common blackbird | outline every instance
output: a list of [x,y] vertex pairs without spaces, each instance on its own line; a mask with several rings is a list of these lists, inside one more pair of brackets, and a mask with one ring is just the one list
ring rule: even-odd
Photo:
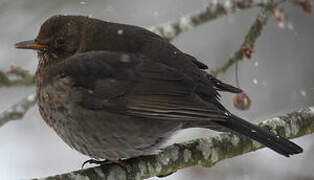
[[15,44],[16,48],[37,50],[39,62],[36,74],[36,82],[39,110],[43,118],[69,146],[84,154],[96,159],[105,159],[113,161],[120,159],[135,157],[154,153],[174,132],[183,129],[197,127],[206,128],[221,131],[229,131],[249,137],[285,156],[301,153],[303,149],[285,138],[275,135],[256,126],[231,113],[220,104],[218,91],[225,91],[238,94],[241,90],[220,81],[206,72],[207,66],[189,55],[184,53],[163,38],[143,28],[135,26],[108,22],[82,16],[68,16],[58,15],[50,18],[41,26],[40,31],[35,40],[22,42]]

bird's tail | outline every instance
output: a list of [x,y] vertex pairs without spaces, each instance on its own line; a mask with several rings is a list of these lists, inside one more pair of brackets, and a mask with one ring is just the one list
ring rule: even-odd
[[291,155],[300,153],[304,150],[303,149],[294,143],[282,137],[272,134],[274,133],[268,132],[242,119],[241,118],[231,114],[229,119],[227,121],[223,121],[215,122],[222,126],[231,130],[232,131],[248,137],[259,142],[260,143],[269,148],[284,156],[288,157]]

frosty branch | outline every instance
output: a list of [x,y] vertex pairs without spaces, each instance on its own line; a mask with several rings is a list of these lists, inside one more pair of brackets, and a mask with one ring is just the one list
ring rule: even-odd
[[4,125],[6,123],[9,121],[22,119],[27,111],[33,106],[36,104],[36,95],[34,94],[30,94],[19,102],[1,113],[0,116],[0,126]]
[[215,69],[211,71],[212,76],[217,76],[218,74],[226,72],[228,68],[229,68],[235,63],[244,59],[244,57],[250,58],[250,53],[246,53],[254,50],[254,45],[256,41],[257,38],[260,37],[262,31],[265,24],[266,24],[272,10],[275,6],[271,6],[267,7],[263,7],[257,16],[257,17],[244,39],[244,41],[240,48],[236,51],[232,57],[220,67]]
[[148,27],[148,29],[157,34],[161,36],[170,40],[176,37],[183,32],[190,30],[198,26],[208,22],[222,16],[234,13],[238,11],[252,8],[257,7],[272,7],[280,3],[286,2],[288,0],[227,0],[223,1],[215,0],[211,0],[208,4],[205,9],[196,12],[191,14],[185,15],[176,20],[157,26]]
[[[30,86],[34,85],[34,77],[29,71],[22,69],[24,68],[13,66],[11,66],[10,70],[7,72],[0,71],[0,87],[4,87],[23,86]],[[9,77],[13,75],[17,77],[15,79],[11,79],[11,77]]]
[[[90,168],[50,177],[40,179],[43,180],[69,180],[82,179],[105,180],[113,179],[118,180],[134,179],[138,180],[156,176],[167,176],[181,169],[193,166],[200,166],[208,168],[225,159],[230,158],[263,148],[263,146],[245,137],[236,135],[229,133],[223,133],[212,138],[204,138],[176,144],[167,147],[158,154],[149,156],[145,156],[127,160],[125,161],[132,166],[132,172],[128,173],[125,169],[113,164]],[[281,116],[266,120],[257,125],[274,133],[289,139],[298,137],[313,133],[314,131],[314,107],[310,107]]]

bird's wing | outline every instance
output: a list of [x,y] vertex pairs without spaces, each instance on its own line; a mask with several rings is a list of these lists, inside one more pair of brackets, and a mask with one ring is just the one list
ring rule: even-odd
[[224,83],[220,81],[205,71],[202,71],[208,69],[207,65],[199,61],[194,57],[188,54],[182,52],[174,46],[167,40],[145,29],[137,27],[131,26],[134,28],[130,28],[133,30],[132,37],[136,37],[141,40],[138,44],[144,44],[140,52],[144,54],[149,54],[149,57],[156,57],[152,60],[162,64],[164,64],[178,70],[180,70],[185,74],[189,75],[194,81],[198,81],[200,85],[197,90],[199,94],[201,94],[207,101],[218,95],[218,91],[224,91],[234,93],[238,93],[242,92],[242,90],[229,84]]
[[79,94],[80,98],[76,100],[77,105],[87,109],[104,110],[128,115],[161,119],[185,121],[198,120],[196,121],[207,120],[217,120],[226,118],[224,111],[217,108],[216,104],[218,101],[211,103],[203,101],[195,92],[198,84],[182,73],[176,70],[161,64],[151,61],[143,56],[128,54],[115,53],[103,51],[95,51],[73,56],[65,60],[65,62],[62,67],[59,79],[71,79],[72,93]]

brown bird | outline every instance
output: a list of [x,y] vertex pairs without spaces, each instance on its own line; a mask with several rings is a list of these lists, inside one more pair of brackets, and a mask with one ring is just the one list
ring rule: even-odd
[[65,16],[60,15],[49,18],[42,26],[38,35],[34,41],[26,41],[15,44],[16,48],[38,50],[39,63],[36,74],[36,83],[39,109],[43,118],[69,146],[84,154],[96,159],[104,159],[115,161],[125,158],[130,158],[154,153],[174,132],[183,129],[197,127],[206,128],[221,131],[229,131],[252,138],[282,155],[286,156],[301,153],[302,148],[288,140],[264,130],[232,114],[220,104],[218,91],[225,91],[235,93],[241,92],[241,90],[220,81],[206,72],[207,66],[189,55],[182,52],[166,40],[155,34],[141,27],[107,22],[82,16]]

